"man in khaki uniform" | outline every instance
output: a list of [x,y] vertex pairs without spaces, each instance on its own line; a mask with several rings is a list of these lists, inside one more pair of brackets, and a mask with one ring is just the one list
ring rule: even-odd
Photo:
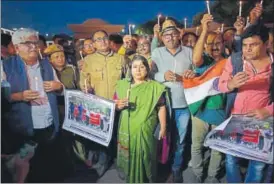
[[96,48],[96,52],[94,54],[86,56],[84,60],[83,70],[81,71],[80,78],[80,86],[83,92],[89,89],[93,89],[95,95],[97,95],[109,99],[113,98],[116,82],[121,79],[125,71],[125,62],[124,57],[110,50],[108,36],[104,31],[96,31],[93,36],[94,47]]
[[[95,95],[103,97],[107,99],[113,99],[115,91],[116,82],[121,79],[124,75],[126,71],[124,56],[115,53],[110,49],[109,44],[108,34],[104,31],[96,31],[92,37],[96,51],[94,54],[89,55],[84,58],[84,64],[80,76],[80,87],[82,91],[86,92],[90,92],[92,91]],[[92,156],[89,156],[90,164],[93,168],[97,170],[99,176],[102,176],[106,170],[108,166],[111,156],[116,150],[112,147],[116,145],[115,137],[115,131],[113,132],[114,138],[108,149],[95,143],[92,145],[87,145],[93,150],[97,147],[96,150],[100,149],[99,154],[99,159],[96,165],[92,164]],[[90,150],[88,155],[93,155],[95,152]]]

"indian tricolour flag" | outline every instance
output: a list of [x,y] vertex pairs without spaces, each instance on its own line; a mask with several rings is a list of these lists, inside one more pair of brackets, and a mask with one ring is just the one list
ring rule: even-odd
[[192,114],[196,114],[196,113],[200,108],[206,98],[210,96],[216,96],[221,93],[221,92],[215,89],[214,88],[214,81],[218,79],[222,73],[223,70],[225,65],[226,59],[225,59],[218,62],[214,65],[211,67],[200,76],[192,79],[184,79],[183,82],[184,90],[187,103]]

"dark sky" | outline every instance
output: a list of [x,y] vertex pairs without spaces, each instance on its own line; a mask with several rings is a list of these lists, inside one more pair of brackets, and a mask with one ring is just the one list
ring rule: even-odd
[[4,0],[1,7],[2,13],[2,27],[10,29],[24,27],[30,27],[37,30],[43,34],[47,33],[51,34],[60,33],[71,33],[66,24],[79,24],[90,18],[100,18],[112,24],[118,24],[127,25],[128,23],[141,24],[155,17],[160,13],[169,16],[171,16],[183,21],[183,17],[187,17],[189,22],[190,23],[193,16],[197,13],[205,10],[205,1],[33,1],[21,1],[23,0],[12,1]]

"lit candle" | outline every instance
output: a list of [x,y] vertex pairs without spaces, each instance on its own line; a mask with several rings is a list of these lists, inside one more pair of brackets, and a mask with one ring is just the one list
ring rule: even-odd
[[131,24],[130,23],[128,28],[129,30],[129,35],[131,35]]
[[187,26],[187,18],[184,18],[184,27],[186,30]]
[[239,1],[239,15],[241,18],[242,12],[242,1]]
[[165,20],[168,20],[168,16],[167,15]]
[[130,93],[130,89],[128,89],[127,92],[127,99],[129,99]]
[[129,101],[130,93],[130,89],[127,90],[127,95],[126,99],[128,100],[127,105],[128,107],[129,105]]
[[246,22],[246,27],[248,25],[249,21],[249,17],[248,15]]
[[41,51],[42,50],[38,49],[39,55],[42,60],[43,58],[43,57],[41,53]]
[[206,1],[207,6],[208,14],[211,14],[210,11],[209,1]]
[[174,68],[174,72],[173,70],[174,76],[174,82],[176,82],[176,69],[177,61],[175,59]]
[[221,27],[221,33],[223,33],[224,29],[224,24],[222,22]]
[[85,92],[88,93],[87,81],[88,79],[87,77],[84,82],[85,84]]
[[261,0],[260,4],[263,5],[263,0]]
[[35,91],[39,91],[38,82],[38,77],[34,77],[35,81]]
[[81,60],[85,59],[83,57],[83,55],[81,49],[79,52],[80,54]]
[[158,26],[160,26],[160,22],[161,14],[159,14],[158,17]]
[[199,27],[197,25],[196,30],[196,35],[198,35]]
[[173,73],[177,72],[176,71],[176,68],[177,62],[175,59],[174,68],[174,72]]

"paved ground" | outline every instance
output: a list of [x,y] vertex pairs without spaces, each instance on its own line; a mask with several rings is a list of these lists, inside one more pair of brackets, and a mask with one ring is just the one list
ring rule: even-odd
[[[119,178],[114,166],[112,166],[105,174],[103,177],[97,180],[97,183],[125,183],[125,181],[124,181]],[[156,182],[165,183],[172,183],[172,180],[171,173],[167,167],[160,166],[160,167],[158,168],[162,170],[159,170],[159,181]],[[191,173],[192,171],[190,167],[187,167],[183,172],[184,183],[193,183],[193,180],[192,182],[189,176],[193,173]],[[224,173],[221,179],[221,183],[225,183],[226,182],[225,180]]]
[[[124,181],[119,178],[115,168],[115,164],[113,164],[101,178],[98,178],[98,176],[94,170],[87,169],[83,164],[78,163],[75,167],[75,168],[74,172],[70,173],[72,174],[64,180],[64,183],[74,183],[78,182],[85,183],[96,183],[94,182],[101,183],[125,183],[125,181]],[[158,168],[159,170],[159,174],[158,181],[156,182],[165,183],[171,183],[172,181],[171,173],[170,168],[170,164],[163,165],[159,164]],[[191,172],[192,172],[191,167],[186,167],[183,169],[183,173],[184,183],[190,183],[192,182],[190,178]],[[225,183],[224,171],[223,173],[222,171],[221,178],[221,183]],[[207,159],[209,155],[207,151],[205,162],[207,166]]]
[[[82,164],[78,163],[75,168],[75,170],[69,177],[64,180],[65,183],[74,183],[78,182],[83,183],[90,183],[94,182],[101,183],[125,183],[125,181],[124,181],[119,178],[115,168],[115,164],[113,164],[101,178],[98,178],[98,176],[94,170],[89,170]],[[190,139],[190,135],[187,135],[186,140],[186,145],[184,154],[183,158],[184,158],[186,163],[183,167],[183,174],[184,182],[187,183],[193,183],[193,181],[191,181],[190,177],[192,170],[187,164],[189,162],[191,153],[190,152],[191,149],[190,144],[191,146]],[[157,177],[159,183],[172,183],[171,170],[171,164],[169,163],[165,165],[158,164],[158,169],[158,179]],[[208,165],[209,155],[209,151],[205,151],[205,165]],[[221,176],[221,182],[225,184],[225,174],[223,170],[222,169]]]

